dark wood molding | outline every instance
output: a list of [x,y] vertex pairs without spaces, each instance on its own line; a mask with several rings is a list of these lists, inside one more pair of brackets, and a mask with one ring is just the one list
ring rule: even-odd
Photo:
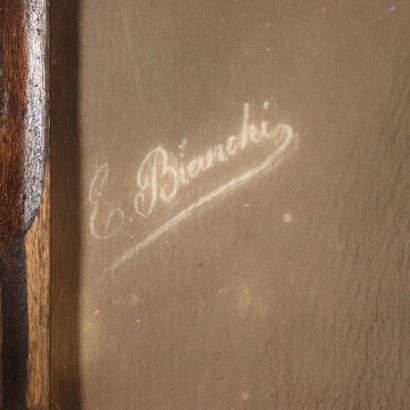
[[[41,198],[47,152],[47,145],[49,126],[49,87],[48,52],[49,48],[48,23],[48,4],[46,0],[0,0],[0,216],[0,264],[2,327],[2,409],[23,409],[27,407],[27,368],[29,353],[29,317],[33,317],[27,310],[27,281],[25,236],[37,213]],[[37,324],[32,324],[30,328],[35,329]]]

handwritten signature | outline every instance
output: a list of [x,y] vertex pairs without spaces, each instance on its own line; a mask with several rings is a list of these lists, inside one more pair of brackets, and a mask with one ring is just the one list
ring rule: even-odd
[[[259,174],[276,168],[298,145],[299,136],[291,127],[285,124],[278,124],[270,132],[268,121],[262,121],[259,127],[250,122],[250,104],[244,103],[241,132],[237,135],[230,135],[223,144],[219,144],[209,147],[206,152],[193,158],[185,164],[184,156],[187,143],[185,139],[179,146],[179,155],[174,155],[160,145],[148,153],[141,163],[136,175],[137,192],[134,198],[134,209],[137,215],[145,219],[150,217],[159,204],[167,205],[176,198],[181,188],[189,185],[200,178],[202,174],[209,172],[218,164],[226,164],[234,161],[237,156],[254,145],[260,145],[266,141],[272,145],[269,156],[258,165],[244,171],[238,176],[225,183],[198,199],[122,254],[104,272],[112,272],[128,260],[134,257],[144,248],[155,241],[163,234],[187,218],[200,207],[216,198],[229,193],[241,186]],[[112,206],[108,212],[104,223],[99,223],[99,230],[96,225],[102,205],[107,206],[107,203],[102,204],[102,193],[109,177],[109,165],[105,163],[99,167],[91,182],[88,199],[92,207],[89,223],[90,232],[95,239],[106,240],[114,237],[120,232],[124,222],[125,214],[120,208]]]

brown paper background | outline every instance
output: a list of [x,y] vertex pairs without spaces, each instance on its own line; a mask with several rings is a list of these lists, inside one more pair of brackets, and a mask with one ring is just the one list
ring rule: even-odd
[[[410,407],[409,318],[408,280],[409,274],[409,105],[410,8],[406,2],[380,1],[182,1],[85,0],[68,4],[58,0],[52,7],[53,108],[52,149],[52,407],[64,409],[401,409]],[[109,275],[103,271],[115,258],[193,201],[249,165],[256,164],[265,153],[262,149],[237,160],[231,168],[222,166],[200,178],[168,206],[162,206],[145,221],[133,211],[137,169],[148,152],[159,145],[176,154],[182,138],[188,138],[187,155],[195,156],[240,130],[244,102],[250,103],[253,120],[288,123],[300,136],[299,149],[274,171],[256,178],[230,195],[211,202]],[[89,199],[90,182],[99,166],[108,164],[110,173],[101,197],[105,204],[96,221],[101,229],[112,206],[122,208],[126,218],[119,236],[98,242],[88,229],[93,206]],[[292,214],[291,222],[284,221],[285,214]]]

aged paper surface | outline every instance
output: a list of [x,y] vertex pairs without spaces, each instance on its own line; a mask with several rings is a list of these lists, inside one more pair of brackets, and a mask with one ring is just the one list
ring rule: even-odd
[[67,6],[58,0],[54,6],[53,89],[55,103],[52,160],[60,164],[52,177],[52,395],[53,408],[116,409],[341,409],[408,408],[409,355],[408,348],[410,303],[407,294],[409,263],[409,129],[410,7],[406,2],[344,1],[139,1],[120,0],[114,2],[87,0]]

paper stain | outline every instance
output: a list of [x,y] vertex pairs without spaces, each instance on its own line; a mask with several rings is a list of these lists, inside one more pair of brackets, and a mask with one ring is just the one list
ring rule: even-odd
[[127,306],[133,308],[137,308],[140,303],[140,298],[136,295],[134,294],[130,296],[132,297],[126,298],[116,298],[112,300],[112,304],[117,305]]
[[267,309],[266,305],[262,299],[255,291],[250,289],[250,288],[246,282],[239,282],[236,288],[238,299],[237,309],[239,317],[242,319],[245,319],[249,312],[252,311],[259,317],[262,318],[266,316]]
[[247,392],[242,392],[242,395],[241,396],[243,401],[248,401],[250,398],[250,394]]

